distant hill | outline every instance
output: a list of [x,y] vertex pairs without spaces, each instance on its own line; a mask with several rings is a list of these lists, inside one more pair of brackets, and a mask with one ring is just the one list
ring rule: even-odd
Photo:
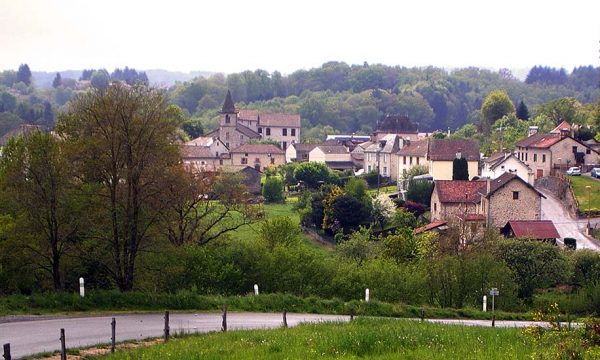
[[[162,69],[153,69],[149,70],[137,70],[146,72],[149,80],[152,85],[163,86],[171,86],[177,81],[187,81],[200,76],[203,77],[207,77],[214,73],[209,71],[198,71],[186,72],[170,71]],[[32,75],[35,86],[41,88],[49,88],[52,86],[52,82],[57,72],[48,72],[32,71]],[[78,80],[82,73],[82,70],[65,70],[60,72],[62,78],[72,78]]]

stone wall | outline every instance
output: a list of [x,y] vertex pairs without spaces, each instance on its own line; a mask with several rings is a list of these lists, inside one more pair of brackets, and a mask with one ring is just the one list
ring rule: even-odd
[[573,217],[578,217],[578,204],[567,179],[562,175],[557,176],[547,176],[540,178],[535,181],[535,187],[547,190],[558,199]]
[[[540,220],[541,216],[541,198],[538,193],[522,182],[517,180],[513,180],[505,186],[499,189],[491,195],[489,211],[489,224],[497,228],[503,227],[509,220]],[[514,200],[513,192],[518,192],[518,198]]]

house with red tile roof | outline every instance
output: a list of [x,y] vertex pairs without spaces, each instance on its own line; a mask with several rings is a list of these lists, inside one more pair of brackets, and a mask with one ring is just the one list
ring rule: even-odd
[[486,178],[495,179],[506,172],[515,174],[528,183],[533,184],[534,178],[533,170],[526,164],[517,158],[517,156],[511,153],[497,152],[484,159],[481,174],[482,177]]
[[515,151],[514,152],[518,159],[530,167],[534,173],[535,179],[550,175],[555,171],[564,171],[570,167],[599,164],[599,152],[569,135],[570,129],[561,129],[557,132],[543,133],[536,133],[516,143]]

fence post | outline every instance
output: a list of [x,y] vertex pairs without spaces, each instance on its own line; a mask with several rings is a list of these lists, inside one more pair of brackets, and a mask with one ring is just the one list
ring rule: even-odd
[[420,314],[420,319],[422,323],[424,320],[425,314],[424,309],[421,309]]
[[495,327],[495,314],[492,314],[492,327]]
[[283,311],[283,325],[286,329],[288,327],[287,318],[287,312],[285,308]]
[[113,316],[111,324],[111,335],[112,333],[111,340],[111,353],[114,353],[115,351],[116,337],[116,320]]
[[64,328],[62,329],[60,329],[60,333],[61,351],[61,360],[65,360],[67,359],[66,348],[66,343],[65,332]]
[[10,347],[10,343],[8,343],[3,345],[4,355],[3,353],[4,360],[11,360]]
[[352,310],[354,309],[350,310],[350,321],[351,323],[354,319],[354,310]]
[[227,331],[227,305],[224,305],[223,307],[222,324],[222,331],[225,332]]
[[164,327],[164,340],[166,343],[169,339],[170,334],[169,319],[169,311],[165,311],[164,322],[165,320]]

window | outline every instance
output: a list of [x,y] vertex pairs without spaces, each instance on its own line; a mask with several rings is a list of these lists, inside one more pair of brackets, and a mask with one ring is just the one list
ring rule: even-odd
[[287,146],[287,142],[285,141],[283,141],[282,144],[282,149],[285,150],[286,150]]
[[226,132],[225,135],[225,139],[228,140],[229,140],[229,132]]
[[387,161],[387,154],[384,154],[384,158],[383,156],[384,160],[384,163],[388,162]]
[[542,162],[546,162],[546,155],[544,154],[542,154]]
[[384,176],[388,175],[387,174],[387,167],[384,166],[383,171]]
[[242,157],[241,160],[241,164],[246,164],[248,163],[248,159],[246,157]]
[[293,128],[291,130],[291,136],[296,136],[296,130],[297,129]]
[[577,152],[577,146],[572,146],[572,152],[575,153]]
[[528,153],[525,153],[525,161],[528,161]]
[[228,148],[230,147],[230,143],[228,141],[226,144],[227,149]]
[[219,162],[220,165],[223,165],[223,159],[220,159]]
[[231,116],[227,115],[225,117],[225,123],[229,124],[230,122],[230,117]]
[[533,161],[536,162],[537,162],[537,154],[533,154]]
[[260,163],[260,158],[255,158],[255,162],[254,160],[255,163]]
[[367,153],[367,160],[370,161],[371,161],[371,153]]
[[282,131],[282,136],[287,136],[287,128],[283,128]]
[[513,191],[513,200],[518,200],[519,198],[519,191]]
[[258,129],[258,133],[261,134],[262,134],[262,127],[259,127]]
[[306,153],[304,153],[302,157],[304,158],[302,159],[308,159],[308,154]]
[[411,156],[410,155],[409,164],[412,165],[413,161],[413,157]]
[[591,150],[590,149],[586,149],[586,154],[589,154],[587,155],[591,154]]
[[437,203],[434,203],[434,212],[437,212]]
[[244,156],[247,157],[248,157],[248,153],[245,153]]
[[371,165],[368,165],[368,172],[371,172],[372,168]]
[[501,167],[501,170],[505,170],[505,166],[503,164]]
[[421,158],[417,157],[416,158],[416,164],[419,165],[419,159]]
[[244,141],[243,140],[244,138],[242,134],[240,134],[240,140]]
[[271,129],[270,128],[266,128],[266,135],[269,136],[271,135]]
[[406,156],[403,156],[403,164],[406,165]]

